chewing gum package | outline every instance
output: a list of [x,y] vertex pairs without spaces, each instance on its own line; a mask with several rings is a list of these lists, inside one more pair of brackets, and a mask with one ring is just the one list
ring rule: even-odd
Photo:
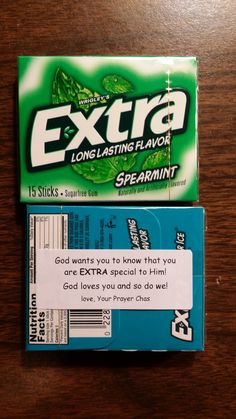
[[34,203],[76,202],[87,201],[196,201],[198,196],[197,100],[197,59],[192,57],[92,57],[19,57],[19,89],[20,165],[21,177],[20,196],[21,202]]
[[27,210],[27,263],[26,346],[27,350],[74,350],[82,349],[105,350],[140,350],[167,351],[171,350],[200,351],[204,350],[204,210],[200,207],[129,207],[28,205]]

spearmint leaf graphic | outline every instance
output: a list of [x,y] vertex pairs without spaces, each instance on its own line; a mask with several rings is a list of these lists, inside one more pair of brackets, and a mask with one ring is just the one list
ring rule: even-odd
[[[101,183],[105,183],[114,179],[120,171],[127,171],[135,165],[136,161],[136,153],[106,158],[99,160],[92,161],[71,165],[72,168],[77,174],[82,176],[86,179],[98,184]],[[74,78],[65,72],[60,68],[58,68],[55,74],[52,89],[52,104],[58,104],[68,102],[74,102],[77,108],[81,108],[87,112],[91,106],[97,105],[93,102],[84,104],[78,103],[82,100],[100,96],[98,92],[93,92],[89,89],[81,84]],[[107,91],[116,94],[124,93],[133,91],[133,87],[131,83],[120,76],[114,74],[106,76],[103,80],[103,84]],[[67,126],[64,131],[64,137],[68,140],[75,130]],[[104,98],[100,103],[105,103],[107,102]]]
[[95,96],[99,96],[98,93],[94,92],[87,88],[83,86],[76,80],[71,76],[64,72],[62,69],[58,68],[55,74],[53,82],[52,93],[52,104],[58,104],[68,102],[74,102],[77,108],[81,108],[86,111],[97,102],[94,102],[83,104],[78,103],[82,100],[86,100]]
[[64,131],[63,134],[64,132],[64,137],[67,139],[69,139],[71,134],[73,134],[75,130],[74,129],[70,129],[70,126],[66,126],[68,127],[65,127]]
[[143,164],[142,169],[142,170],[153,169],[164,166],[167,166],[169,163],[169,152],[168,147],[167,147],[153,153],[147,157]]
[[104,77],[102,81],[102,85],[105,90],[111,93],[116,94],[126,93],[134,91],[133,85],[127,80],[121,76],[120,76],[116,74],[112,74]]
[[112,180],[116,177],[118,173],[122,171],[126,171],[132,168],[136,161],[136,153],[131,153],[133,154],[112,157],[95,161],[90,161],[78,164],[73,165],[72,167],[76,173],[83,176],[87,179],[92,181],[97,184],[101,183],[105,183]]

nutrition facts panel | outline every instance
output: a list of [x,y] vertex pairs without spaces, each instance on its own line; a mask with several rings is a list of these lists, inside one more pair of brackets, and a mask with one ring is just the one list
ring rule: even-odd
[[32,344],[68,344],[68,314],[67,310],[37,310],[37,294],[36,271],[36,253],[38,249],[63,249],[68,247],[68,215],[64,214],[49,214],[39,215],[35,214],[29,216],[29,228],[30,232],[29,241],[29,323],[29,342]]
[[73,338],[84,337],[111,337],[111,310],[98,309],[96,310],[70,310],[60,309],[46,310],[37,308],[37,296],[36,251],[43,249],[68,249],[68,230],[69,218],[68,214],[30,214],[29,219],[29,284],[28,288],[29,308],[29,344],[67,344],[69,337]]

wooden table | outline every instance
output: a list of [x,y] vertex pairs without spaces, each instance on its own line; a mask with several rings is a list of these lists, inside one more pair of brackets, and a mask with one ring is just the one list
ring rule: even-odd
[[[2,0],[0,8],[1,34],[0,62],[1,122],[0,150],[1,154],[1,229],[1,323],[0,357],[1,367],[1,405],[0,416],[4,418],[67,418],[71,416],[78,418],[141,418],[236,418],[236,304],[235,251],[235,142],[234,127],[235,105],[235,32],[236,2],[231,0],[178,0],[114,0],[72,1]],[[17,99],[16,92],[18,55],[83,55],[197,55],[200,61],[199,82],[200,204],[207,209],[206,256],[207,306],[206,328],[207,334],[205,353],[98,353],[94,352],[54,353],[25,353],[24,348],[24,209],[19,204],[18,196],[17,145]]]

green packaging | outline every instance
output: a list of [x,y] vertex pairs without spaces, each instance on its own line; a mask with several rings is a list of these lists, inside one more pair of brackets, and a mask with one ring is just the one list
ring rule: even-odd
[[192,57],[92,57],[19,57],[19,89],[20,165],[21,178],[20,187],[20,198],[22,202],[70,202],[93,201],[196,201],[198,196],[197,97],[197,59]]

